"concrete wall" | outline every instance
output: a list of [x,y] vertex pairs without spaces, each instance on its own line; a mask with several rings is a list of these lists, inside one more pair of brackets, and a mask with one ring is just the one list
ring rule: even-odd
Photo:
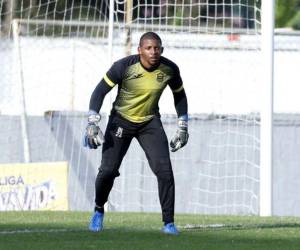
[[[176,183],[176,211],[182,213],[223,214],[259,214],[259,124],[255,117],[237,116],[203,116],[192,116],[189,129],[190,133],[190,139],[188,145],[183,149],[171,155]],[[29,130],[30,152],[32,161],[37,162],[58,161],[65,160],[69,162],[69,201],[71,210],[91,210],[93,206],[94,194],[94,182],[101,159],[101,150],[88,150],[82,147],[82,137],[85,126],[85,119],[83,113],[71,113],[52,112],[43,117],[37,116],[31,116],[28,120]],[[300,216],[300,205],[298,191],[300,187],[300,156],[298,152],[300,140],[299,115],[277,115],[274,132],[274,150],[273,201],[274,215]],[[133,141],[120,169],[121,176],[117,178],[112,192],[110,196],[109,209],[115,211],[160,211],[156,179],[150,169],[144,154],[137,142]],[[19,118],[15,116],[0,116],[1,131],[0,144],[0,163],[11,163],[23,161],[22,141]],[[174,116],[163,115],[162,119],[169,139],[176,128]],[[101,126],[105,127],[105,117]]]

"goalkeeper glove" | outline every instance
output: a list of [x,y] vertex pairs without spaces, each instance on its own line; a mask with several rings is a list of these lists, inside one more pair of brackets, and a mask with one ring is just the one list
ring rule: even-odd
[[84,137],[84,147],[87,147],[91,149],[98,149],[96,148],[104,143],[104,137],[102,132],[99,126],[99,123],[101,119],[101,115],[94,111],[89,111],[88,115],[88,125],[87,125]]
[[186,115],[179,117],[178,122],[178,128],[175,134],[172,138],[170,142],[171,151],[174,152],[186,145],[188,141],[189,136],[188,131],[188,116]]

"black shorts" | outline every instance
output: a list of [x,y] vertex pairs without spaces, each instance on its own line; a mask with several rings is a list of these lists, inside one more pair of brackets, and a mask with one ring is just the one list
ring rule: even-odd
[[149,121],[142,123],[133,123],[126,120],[116,113],[110,116],[105,133],[105,142],[102,149],[102,166],[109,164],[116,171],[118,171],[123,158],[127,151],[133,138],[136,138],[143,149],[149,162],[150,166],[154,173],[160,170],[171,170],[169,169],[160,169],[163,168],[171,168],[168,140],[159,117],[155,116]]

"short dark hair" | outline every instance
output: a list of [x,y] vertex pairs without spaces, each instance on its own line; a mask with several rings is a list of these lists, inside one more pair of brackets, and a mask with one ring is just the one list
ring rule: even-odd
[[161,45],[162,45],[162,41],[158,34],[154,32],[148,32],[144,33],[141,37],[139,42],[139,46],[142,46],[143,41],[146,39],[157,40],[160,44]]

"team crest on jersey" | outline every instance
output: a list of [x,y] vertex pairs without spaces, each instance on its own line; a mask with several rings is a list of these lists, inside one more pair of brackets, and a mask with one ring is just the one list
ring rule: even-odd
[[160,72],[157,74],[157,81],[159,82],[163,82],[164,78],[164,74]]

